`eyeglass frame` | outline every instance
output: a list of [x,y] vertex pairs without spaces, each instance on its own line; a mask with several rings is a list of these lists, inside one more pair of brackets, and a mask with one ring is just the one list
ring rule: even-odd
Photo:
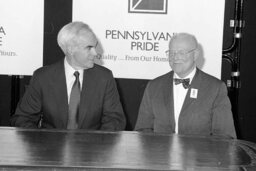
[[165,52],[168,58],[169,57],[173,58],[173,57],[178,54],[184,56],[196,50],[198,48],[193,48],[195,49],[192,49],[188,51],[182,50],[183,51],[178,51],[174,52],[172,56],[170,54],[171,49],[170,51],[170,49],[166,50]]

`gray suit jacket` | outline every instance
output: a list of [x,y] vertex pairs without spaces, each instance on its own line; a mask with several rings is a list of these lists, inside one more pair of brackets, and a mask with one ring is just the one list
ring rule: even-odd
[[[51,65],[43,67],[35,71],[33,76],[31,79],[30,84],[23,97],[20,101],[18,105],[15,113],[11,120],[11,125],[14,126],[32,128],[36,128],[41,114],[43,117],[42,128],[54,128],[65,129],[67,128],[68,114],[68,101],[65,75],[64,68],[64,60]],[[83,85],[81,93],[81,96],[79,112],[79,121],[78,125],[79,129],[108,130],[124,130],[126,121],[125,118],[114,79],[111,71],[101,66],[94,64],[96,65],[92,68],[84,70]]]
[[[189,88],[182,107],[178,121],[179,129],[179,134],[204,135],[226,136],[236,138],[236,136],[231,109],[231,105],[228,97],[226,85],[221,81],[214,77],[209,75],[198,69],[197,70]],[[173,71],[172,71],[149,82],[145,90],[143,98],[140,107],[135,130],[142,131],[151,131],[161,133],[174,133],[175,131],[174,109],[173,96]],[[190,98],[191,89],[197,89],[198,93],[196,98]]]

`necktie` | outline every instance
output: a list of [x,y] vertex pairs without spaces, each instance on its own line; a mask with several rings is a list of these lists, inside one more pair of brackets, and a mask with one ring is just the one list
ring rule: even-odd
[[74,83],[72,87],[71,93],[70,94],[69,109],[69,113],[67,129],[77,129],[78,127],[78,125],[77,120],[79,111],[80,95],[80,87],[79,76],[79,72],[77,71],[75,71],[74,75],[76,78]]
[[177,85],[181,83],[182,83],[182,84],[185,89],[189,88],[189,84],[190,80],[189,78],[185,79],[180,79],[174,78],[174,82],[176,86]]

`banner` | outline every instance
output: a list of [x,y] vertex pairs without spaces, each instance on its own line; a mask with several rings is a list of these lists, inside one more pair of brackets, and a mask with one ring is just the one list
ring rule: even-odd
[[100,63],[113,71],[115,77],[120,78],[145,79],[152,79],[170,71],[171,70],[165,52],[168,48],[169,41],[173,34],[180,32],[187,32],[193,34],[197,37],[202,52],[197,66],[204,71],[218,78],[221,76],[221,67],[223,32],[224,11],[225,1],[221,0],[210,1],[208,0],[73,0],[73,21],[82,21],[90,25],[98,37],[100,44],[98,48],[98,53],[102,54]]
[[43,60],[43,30],[44,8],[44,0],[1,0],[0,3],[0,74],[13,75],[32,75],[33,71],[38,68],[42,66]]

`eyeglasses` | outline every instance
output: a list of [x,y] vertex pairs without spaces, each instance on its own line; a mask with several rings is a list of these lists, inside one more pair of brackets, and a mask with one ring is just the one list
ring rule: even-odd
[[165,52],[167,56],[168,57],[172,58],[177,55],[184,56],[196,50],[196,48],[188,51],[183,50],[177,51],[169,50],[165,51]]

